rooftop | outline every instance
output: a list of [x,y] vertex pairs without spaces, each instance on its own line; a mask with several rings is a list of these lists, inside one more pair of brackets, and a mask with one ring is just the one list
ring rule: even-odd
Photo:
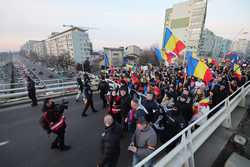
[[50,39],[60,35],[71,31],[76,31],[74,30],[85,32],[89,30],[82,29],[78,27],[73,27],[69,29],[62,32],[51,35],[49,38]]

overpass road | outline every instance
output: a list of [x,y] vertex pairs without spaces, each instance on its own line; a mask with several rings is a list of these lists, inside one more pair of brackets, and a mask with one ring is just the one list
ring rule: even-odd
[[[84,167],[95,167],[99,156],[99,146],[101,135],[103,128],[103,117],[105,113],[101,108],[101,102],[98,96],[94,94],[94,99],[95,105],[99,112],[97,113],[92,113],[89,109],[87,118],[81,118],[80,116],[83,106],[79,103],[75,103],[73,97],[69,97],[69,109],[65,113],[67,124],[66,134],[65,138],[66,144],[72,145],[72,149],[66,152],[61,152],[57,150],[51,150],[50,145],[55,136],[53,135],[48,136],[46,132],[41,128],[38,122],[41,115],[41,109],[42,105],[40,101],[39,106],[33,108],[28,104],[16,106],[8,108],[0,109],[0,166],[5,167],[67,167],[71,166]],[[131,155],[127,151],[127,147],[129,143],[129,138],[126,134],[121,141],[121,153],[118,166],[123,167],[130,166]]]

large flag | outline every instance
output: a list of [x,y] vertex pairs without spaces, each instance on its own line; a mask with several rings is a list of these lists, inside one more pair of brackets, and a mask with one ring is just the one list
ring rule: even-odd
[[169,28],[166,28],[165,31],[165,35],[163,39],[163,44],[162,49],[163,47],[166,51],[173,52],[177,55],[179,56],[181,51],[186,47],[184,43],[179,39],[175,36],[173,34]]
[[206,62],[203,62],[197,59],[192,56],[192,52],[188,51],[186,57],[187,55],[187,65],[186,69],[188,77],[189,76],[194,76],[198,78],[198,79],[202,79],[206,84],[213,79],[212,73],[211,71],[205,63]]
[[159,62],[163,61],[164,59],[163,54],[161,49],[157,48],[155,50],[156,57]]

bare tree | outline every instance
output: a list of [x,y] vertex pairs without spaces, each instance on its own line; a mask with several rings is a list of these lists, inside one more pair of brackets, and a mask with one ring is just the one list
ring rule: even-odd
[[156,58],[155,52],[153,48],[149,49],[144,49],[141,56],[139,58],[139,64],[144,65],[148,64],[149,63],[150,63],[154,65],[159,65],[159,63]]

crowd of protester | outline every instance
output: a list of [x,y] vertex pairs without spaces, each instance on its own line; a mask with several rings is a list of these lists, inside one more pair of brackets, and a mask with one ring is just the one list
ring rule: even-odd
[[[115,67],[105,68],[100,71],[100,81],[98,87],[103,108],[106,112],[104,119],[105,128],[102,134],[101,143],[101,156],[97,165],[100,167],[113,167],[117,166],[120,152],[120,142],[123,135],[126,134],[131,137],[131,142],[127,150],[133,153],[132,167],[149,155],[160,145],[168,141],[186,127],[194,122],[206,114],[202,119],[194,124],[192,131],[198,128],[218,111],[225,104],[221,102],[230,95],[232,99],[237,93],[238,89],[250,80],[250,64],[246,62],[240,64],[241,75],[236,74],[230,63],[214,64],[208,64],[213,75],[212,80],[206,82],[193,76],[186,76],[185,67],[181,65],[177,66],[138,66],[138,65],[122,67]],[[57,137],[50,147],[53,149],[68,150],[70,147],[64,144],[64,137],[66,125],[64,119],[63,110],[68,107],[64,104],[57,107],[49,98],[44,104],[44,113],[41,119],[41,123],[43,127],[48,133],[53,132],[57,134]],[[96,113],[93,97],[93,91],[91,88],[91,80],[86,72],[84,75],[77,78],[77,82],[79,86],[79,93],[76,98],[76,101],[83,100],[85,105],[81,117],[87,117],[86,113],[89,107]],[[181,140],[177,139],[166,148],[167,153],[173,149]],[[144,166],[152,166],[152,162],[148,161]]]
[[[241,65],[241,75],[235,75],[229,64],[208,64],[213,74],[213,78],[208,84],[192,76],[187,76],[183,66],[165,66],[157,67],[149,66],[145,68],[139,66],[127,67],[112,67],[108,69],[103,69],[100,74],[102,79],[99,85],[100,96],[103,101],[103,106],[109,115],[111,115],[115,122],[121,125],[122,129],[132,135],[131,144],[128,149],[133,152],[133,166],[154,151],[157,145],[157,141],[164,143],[171,139],[175,135],[183,129],[201,117],[213,108],[217,106],[209,115],[193,126],[194,130],[200,126],[217,111],[218,111],[223,104],[219,105],[223,100],[232,94],[240,87],[244,85],[250,78],[250,65],[247,63]],[[118,86],[109,87],[110,93],[108,93],[105,79],[114,81]],[[167,152],[176,146],[178,142],[178,140],[167,147]],[[147,162],[146,166],[151,166],[151,162]]]

